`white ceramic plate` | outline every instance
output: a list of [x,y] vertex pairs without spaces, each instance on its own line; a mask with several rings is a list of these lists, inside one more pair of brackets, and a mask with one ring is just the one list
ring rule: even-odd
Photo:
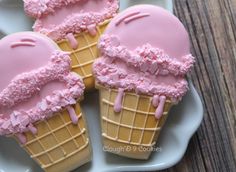
[[[149,160],[144,161],[140,160],[134,160],[121,157],[103,151],[100,134],[100,125],[98,101],[98,93],[96,92],[85,95],[85,100],[82,105],[83,108],[87,116],[89,124],[90,135],[93,148],[93,161],[74,171],[91,172],[126,171],[144,171],[159,170],[171,167],[181,160],[185,152],[191,136],[195,133],[201,122],[203,117],[203,108],[199,96],[191,83],[190,84],[190,90],[179,105],[173,108],[163,129],[157,146],[162,149],[158,152],[154,152]],[[14,140],[2,137],[0,137],[0,172],[43,172],[40,168],[20,147]],[[20,0],[0,0],[7,2],[7,8],[0,5],[0,28],[7,33],[26,30],[30,30],[31,22],[23,14],[22,4]],[[121,0],[121,9],[124,9],[128,6],[139,3],[150,3],[160,5],[169,10],[172,11],[172,5],[171,0],[142,0]],[[11,18],[11,23],[6,21],[12,16],[13,12],[15,17]],[[16,16],[15,12],[19,13]]]

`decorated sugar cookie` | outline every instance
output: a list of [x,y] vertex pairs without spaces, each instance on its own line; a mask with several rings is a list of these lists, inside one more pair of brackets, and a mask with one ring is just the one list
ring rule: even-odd
[[[130,146],[135,149],[129,151],[112,152],[124,156],[139,159],[146,159],[150,156],[152,148],[156,144],[159,133],[164,124],[171,106],[179,102],[188,90],[188,83],[185,78],[186,74],[192,69],[195,60],[190,52],[189,39],[188,34],[180,21],[173,15],[162,8],[150,5],[134,6],[122,12],[113,19],[110,23],[102,36],[98,45],[102,56],[96,60],[93,66],[93,69],[97,85],[100,92],[102,129],[102,133],[104,140],[104,146],[108,145],[114,149],[121,146]],[[140,146],[145,148],[146,152],[139,149]]]
[[[84,162],[79,162],[80,158],[90,160],[90,148],[84,116],[81,112],[79,102],[83,98],[84,88],[85,88],[81,77],[71,71],[71,60],[68,52],[61,51],[54,42],[45,36],[37,33],[29,32],[23,32],[10,35],[0,40],[0,71],[2,75],[0,79],[0,135],[13,136],[17,137],[25,149],[41,166],[46,171],[69,171],[83,164]],[[65,145],[70,143],[76,146],[68,150]],[[83,142],[75,140],[79,137],[85,137]],[[87,154],[80,154],[79,149],[87,152]],[[71,158],[72,155],[79,158],[75,161]],[[70,165],[66,165],[70,161]]]
[[59,46],[62,50],[69,51],[71,52],[72,66],[73,71],[79,74],[83,78],[87,90],[90,90],[94,88],[94,80],[92,74],[92,65],[93,61],[97,58],[98,54],[96,45],[98,39],[111,19],[117,14],[119,6],[119,0],[72,0],[68,1],[60,0],[24,0],[25,6],[25,12],[30,16],[36,19],[34,26],[34,31],[39,32],[46,35],[55,41],[56,41]]

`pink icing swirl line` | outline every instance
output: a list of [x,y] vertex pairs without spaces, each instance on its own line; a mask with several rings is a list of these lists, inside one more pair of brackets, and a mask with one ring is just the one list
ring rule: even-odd
[[133,21],[133,20],[140,19],[141,18],[150,16],[150,14],[146,13],[142,13],[131,17],[124,20],[124,23],[127,24]]
[[118,26],[120,24],[126,19],[135,15],[137,15],[141,13],[138,11],[136,12],[129,13],[128,15],[127,15],[121,18],[116,22],[116,26]]
[[35,43],[37,41],[35,39],[29,38],[22,38],[21,41],[24,42],[30,42]]
[[37,19],[33,27],[35,31],[39,32],[48,36],[54,40],[54,41],[58,41],[65,38],[67,34],[73,32],[73,34],[76,34],[86,30],[88,30],[88,26],[92,25],[96,25],[100,24],[106,20],[114,17],[117,13],[119,8],[119,4],[118,0],[109,0],[107,1],[107,5],[102,12],[98,13],[99,12],[90,12],[84,13],[72,14],[66,18],[64,20],[61,24],[57,25],[53,25],[49,28],[45,28],[42,23],[43,23],[41,19],[42,15],[46,15],[49,13],[54,13],[56,8],[60,8],[71,3],[79,2],[81,0],[53,0],[46,2],[42,2],[39,0],[25,0],[25,10],[27,14],[36,18],[38,18]]
[[58,50],[54,52],[49,63],[45,66],[33,71],[19,75],[13,79],[9,85],[0,93],[0,107],[5,107],[10,108],[14,106],[23,101],[26,101],[38,92],[39,92],[41,87],[51,81],[58,80],[58,81],[66,83],[66,89],[58,91],[55,91],[50,95],[46,97],[34,107],[27,111],[15,111],[7,116],[0,113],[0,135],[14,134],[29,131],[28,127],[35,122],[47,119],[53,115],[53,113],[58,112],[68,106],[76,104],[76,100],[82,96],[85,87],[81,78],[77,74],[70,72],[70,59],[69,54]]
[[170,57],[162,50],[161,49],[152,47],[150,44],[146,44],[141,47],[136,48],[134,51],[130,51],[125,47],[120,45],[119,39],[116,36],[112,35],[111,36],[107,35],[103,35],[100,40],[99,45],[98,45],[100,50],[103,55],[112,58],[118,58],[122,60],[127,63],[127,64],[132,66],[137,67],[143,72],[148,72],[152,74],[159,75],[165,75],[172,74],[176,76],[183,76],[187,74],[191,69],[193,66],[195,62],[195,58],[190,54],[187,55],[183,57],[184,61],[185,62],[181,62],[175,59]]
[[35,46],[36,44],[32,42],[15,42],[11,44],[11,48],[15,48],[21,46]]

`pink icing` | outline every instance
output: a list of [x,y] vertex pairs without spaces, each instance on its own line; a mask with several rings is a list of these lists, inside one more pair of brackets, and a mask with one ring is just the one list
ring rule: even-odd
[[94,24],[87,26],[87,29],[90,34],[90,35],[95,36],[96,36],[97,33],[96,26],[97,25]]
[[29,124],[28,128],[31,133],[33,134],[37,134],[38,131],[37,128],[36,128],[31,124]]
[[25,10],[27,14],[37,19],[34,26],[34,30],[45,34],[57,41],[61,39],[64,39],[67,34],[70,33],[76,34],[88,29],[88,26],[93,25],[97,25],[115,16],[119,8],[119,4],[118,0],[65,0],[67,1],[61,0],[42,1],[40,0],[25,0]]
[[[26,32],[14,34],[4,38],[0,41],[0,49],[1,53],[0,58],[0,72],[5,74],[7,74],[0,78],[0,135],[17,134],[23,144],[26,141],[23,134],[19,134],[30,130],[33,134],[37,134],[37,130],[33,125],[33,123],[43,120],[52,116],[56,112],[76,103],[76,100],[82,96],[84,90],[84,86],[80,77],[76,74],[70,72],[70,59],[69,54],[58,50],[54,43],[45,37],[36,33]],[[11,46],[12,42],[19,41],[28,41],[35,42],[35,46],[31,47],[26,46],[23,44],[17,47],[12,48]]]
[[158,48],[153,47],[148,43],[144,44],[143,46],[139,47],[132,51],[127,49],[127,47],[121,45],[120,41],[118,37],[118,36],[111,35],[111,36],[107,35],[103,35],[100,40],[99,44],[99,48],[101,52],[103,55],[114,59],[118,58],[124,61],[128,64],[136,67],[143,72],[148,72],[154,75],[162,74],[163,75],[167,75],[170,73],[177,76],[178,75],[185,75],[192,68],[195,61],[193,56],[190,54],[181,57],[181,61],[178,59],[171,57],[162,50]]
[[147,13],[143,13],[141,14],[135,15],[129,18],[126,18],[124,21],[125,24],[127,24],[133,21],[144,17],[148,17],[150,15]]
[[66,37],[70,44],[70,45],[73,49],[77,49],[78,47],[78,42],[75,37],[72,33],[68,33]]
[[160,119],[162,117],[165,103],[166,99],[166,97],[165,96],[161,96],[160,98],[159,96],[159,103],[155,112],[155,115],[156,119]]
[[55,25],[55,26],[60,24],[67,18],[71,17],[72,14],[77,14],[93,12],[94,13],[99,13],[103,11],[107,4],[107,0],[81,0],[77,2],[73,4],[73,3],[63,6],[55,10],[53,13],[49,14],[45,17],[45,16],[40,18],[42,22],[44,28],[50,28],[50,26]]
[[21,41],[24,42],[30,42],[35,43],[37,41],[31,38],[22,38]]
[[118,26],[120,24],[126,19],[130,17],[141,13],[138,11],[137,12],[133,12],[121,18],[116,22],[116,26]]
[[77,124],[78,122],[78,118],[73,107],[69,106],[68,105],[67,109],[70,115],[71,121],[72,119],[73,124]]
[[24,134],[20,133],[19,133],[16,135],[19,140],[22,144],[24,144],[28,141],[27,140]]
[[[50,58],[53,52],[56,49],[54,44],[43,37],[31,32],[25,32],[27,33],[14,34],[6,37],[0,40],[0,73],[4,73],[5,74],[1,76],[0,81],[0,92],[9,84],[14,77],[22,73],[28,72],[38,68],[42,66],[45,66],[50,60]],[[36,46],[31,47],[25,46],[20,46],[16,48],[11,47],[12,43],[17,42],[22,42],[21,40],[27,38],[33,39],[38,41],[37,42]]]
[[153,106],[156,107],[158,106],[159,102],[159,95],[154,95],[152,102]]
[[124,93],[124,89],[120,88],[119,87],[118,92],[114,105],[114,111],[118,113],[121,111],[122,107],[122,101]]
[[[129,8],[122,12],[117,15],[110,23],[104,33],[108,35],[113,35],[117,36],[122,46],[126,47],[127,49],[132,51],[136,49],[137,47],[141,47],[146,44],[149,44],[153,47],[158,48],[162,50],[167,53],[170,57],[174,57],[182,61],[181,57],[183,57],[190,54],[190,47],[188,34],[183,25],[179,20],[179,19],[169,12],[159,7],[150,5],[138,5]],[[117,26],[116,24],[119,19],[128,16],[133,13],[138,11],[140,15],[141,14],[147,13],[151,16],[140,18],[127,24],[123,22]]]
[[170,98],[174,102],[181,99],[181,97],[185,94],[188,89],[188,84],[184,78],[184,77],[169,75],[171,74],[165,75],[153,75],[147,72],[143,72],[133,66],[129,65],[121,60],[114,60],[108,57],[103,56],[94,62],[93,69],[94,75],[98,83],[99,83],[108,87],[117,88],[122,88],[129,91],[134,91],[140,94],[144,94],[152,96],[155,95],[165,95]]
[[139,94],[154,96],[152,104],[157,108],[155,117],[158,119],[162,116],[165,102],[168,99],[176,103],[185,95],[188,89],[188,84],[184,76],[191,70],[195,61],[194,57],[190,54],[189,37],[182,23],[173,15],[164,9],[150,5],[137,5],[139,6],[134,6],[120,13],[111,21],[106,30],[99,43],[99,47],[102,57],[96,60],[93,67],[93,71],[97,82],[108,87],[109,87],[131,91],[135,91]]
[[35,43],[29,42],[15,42],[10,45],[12,46],[10,47],[15,48],[19,46],[35,46]]

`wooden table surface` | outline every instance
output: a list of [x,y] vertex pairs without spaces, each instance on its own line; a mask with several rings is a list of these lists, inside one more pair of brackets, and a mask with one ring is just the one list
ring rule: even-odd
[[231,172],[236,171],[236,0],[174,0],[174,13],[183,23],[190,34],[190,38],[192,46],[192,53],[197,59],[196,65],[190,77],[199,93],[203,102],[205,111],[204,115],[204,119],[199,129],[191,140],[186,153],[181,162],[174,167],[164,171],[181,172],[201,172],[208,171]]

